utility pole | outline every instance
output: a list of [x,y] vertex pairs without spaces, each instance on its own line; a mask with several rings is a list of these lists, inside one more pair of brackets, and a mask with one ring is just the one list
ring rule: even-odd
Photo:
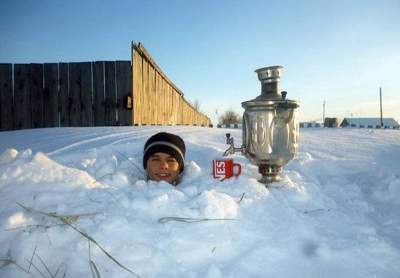
[[379,90],[380,88],[380,117],[381,127],[385,126],[383,124],[383,120],[382,105],[382,89],[380,86]]
[[324,125],[325,122],[325,99],[323,102],[323,118],[322,121]]

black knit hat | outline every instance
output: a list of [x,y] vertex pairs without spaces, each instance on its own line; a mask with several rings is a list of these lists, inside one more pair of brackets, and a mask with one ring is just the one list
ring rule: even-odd
[[184,163],[185,151],[186,151],[184,142],[181,137],[173,134],[164,132],[160,132],[150,137],[147,141],[144,147],[143,162],[143,166],[145,170],[147,167],[147,161],[150,157],[152,155],[158,152],[166,153],[174,157],[178,161],[179,165],[180,173],[184,170]]

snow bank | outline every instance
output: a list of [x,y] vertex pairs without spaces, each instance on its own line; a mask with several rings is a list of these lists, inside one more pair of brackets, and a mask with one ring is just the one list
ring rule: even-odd
[[[41,277],[40,270],[45,276],[68,277],[91,277],[90,265],[95,265],[102,277],[135,277],[112,260],[95,244],[77,231],[89,236],[122,265],[142,277],[398,277],[400,273],[400,220],[397,214],[400,207],[400,171],[397,167],[400,159],[400,135],[399,131],[381,130],[372,133],[367,130],[302,130],[299,154],[285,169],[283,180],[267,189],[257,181],[257,168],[240,155],[234,155],[234,159],[243,165],[242,176],[222,182],[211,178],[211,160],[220,157],[225,147],[224,129],[176,127],[163,128],[141,127],[122,127],[118,128],[81,128],[47,129],[42,134],[37,131],[0,132],[0,277]],[[141,164],[141,152],[145,139],[161,129],[176,133],[182,136],[187,144],[187,161],[182,181],[177,188],[163,182],[147,182]],[[235,139],[240,141],[240,130],[230,130]],[[25,138],[36,138],[30,142]]]

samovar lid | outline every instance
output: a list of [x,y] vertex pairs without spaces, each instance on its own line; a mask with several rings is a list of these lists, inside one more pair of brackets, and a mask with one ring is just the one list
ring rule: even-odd
[[242,107],[246,109],[251,107],[252,108],[295,108],[299,107],[299,105],[298,101],[286,99],[261,99],[257,98],[252,100],[246,101],[241,103]]

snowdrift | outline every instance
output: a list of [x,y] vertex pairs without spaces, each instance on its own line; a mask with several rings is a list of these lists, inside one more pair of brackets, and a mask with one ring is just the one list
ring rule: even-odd
[[[190,127],[111,127],[107,128],[63,128],[0,132],[0,277],[290,277],[400,277],[400,216],[400,132],[396,130],[336,129],[314,129],[300,130],[300,150],[296,158],[285,167],[283,180],[268,189],[258,182],[257,168],[239,154],[232,157],[242,165],[241,177],[220,182],[211,177],[211,159],[219,158],[226,147],[224,134],[228,130]],[[160,130],[176,133],[183,137],[187,145],[187,160],[182,182],[176,187],[163,183],[147,182],[141,165],[142,147],[147,138]],[[229,130],[239,145],[241,138],[241,130]]]

